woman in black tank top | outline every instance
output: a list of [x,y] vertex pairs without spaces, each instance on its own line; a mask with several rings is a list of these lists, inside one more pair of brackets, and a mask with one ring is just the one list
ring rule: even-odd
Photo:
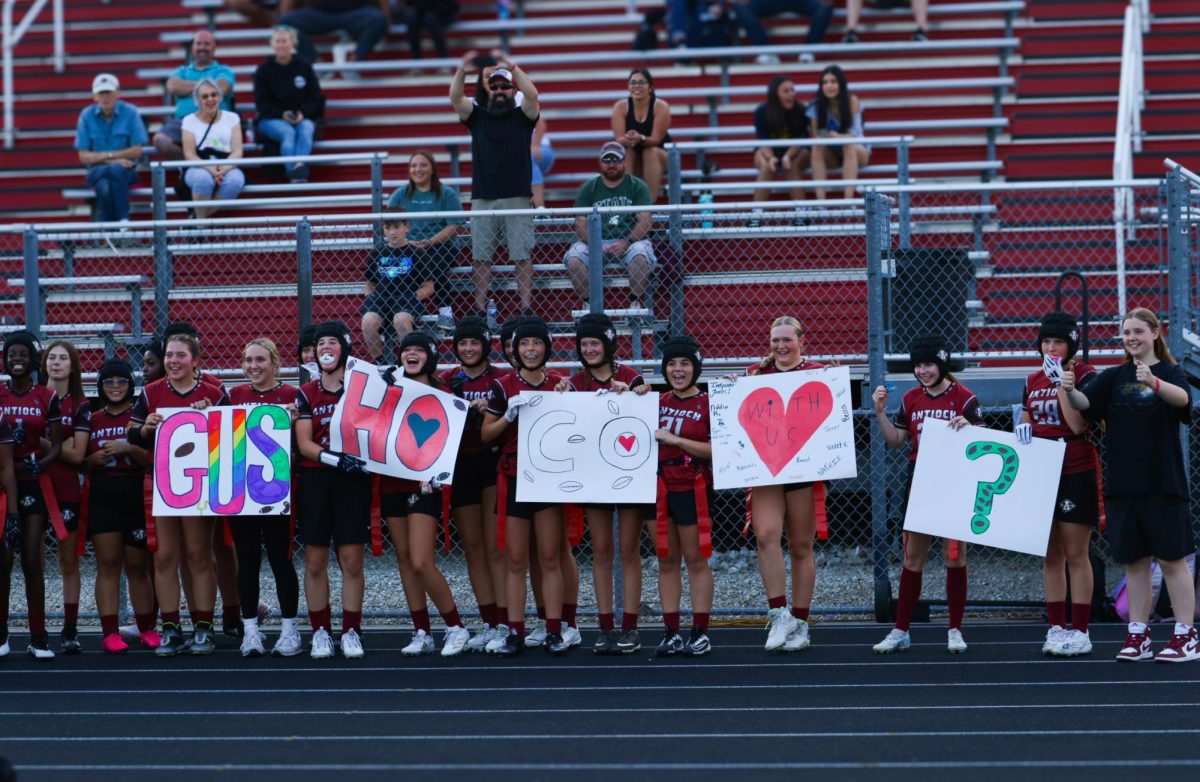
[[627,99],[618,101],[614,105],[612,115],[612,128],[615,140],[627,148],[632,173],[645,181],[650,191],[652,200],[657,201],[661,187],[663,175],[667,168],[667,157],[664,145],[671,142],[668,130],[670,123],[670,106],[664,101],[656,98],[653,87],[653,78],[646,68],[634,68],[630,73],[628,83],[630,95]]

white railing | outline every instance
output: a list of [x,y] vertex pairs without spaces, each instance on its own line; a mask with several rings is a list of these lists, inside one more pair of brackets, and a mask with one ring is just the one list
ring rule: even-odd
[[13,52],[25,34],[48,2],[52,3],[53,21],[53,42],[54,48],[53,65],[56,73],[62,73],[65,68],[65,57],[63,11],[63,0],[36,0],[15,28],[13,24],[13,14],[16,0],[4,0],[2,9],[3,41],[3,88],[4,142],[5,148],[13,148],[15,136],[14,118]]
[[[1117,116],[1113,158],[1113,180],[1133,179],[1133,155],[1142,150],[1141,114],[1145,102],[1143,50],[1143,36],[1149,29],[1150,18],[1147,0],[1131,0],[1125,12]],[[1126,241],[1134,238],[1136,218],[1134,194],[1132,189],[1114,189],[1114,216],[1119,311],[1125,312],[1126,292],[1124,285],[1125,251]]]

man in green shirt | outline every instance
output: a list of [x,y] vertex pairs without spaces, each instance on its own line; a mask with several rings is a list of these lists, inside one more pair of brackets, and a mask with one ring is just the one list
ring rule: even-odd
[[[625,266],[628,274],[630,294],[630,309],[643,309],[649,277],[655,263],[652,244],[646,236],[651,224],[651,197],[646,182],[625,171],[625,146],[611,141],[602,145],[600,153],[601,174],[583,184],[575,200],[575,207],[646,206],[647,212],[602,213],[602,251],[605,261],[618,260]],[[566,254],[565,261],[574,290],[586,302],[589,297],[589,276],[588,217],[577,216],[575,230],[581,240],[573,244]]]

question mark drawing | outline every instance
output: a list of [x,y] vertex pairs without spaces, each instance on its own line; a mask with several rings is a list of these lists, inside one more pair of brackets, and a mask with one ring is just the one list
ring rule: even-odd
[[990,528],[990,515],[994,497],[1006,493],[1012,486],[1019,468],[1019,457],[1014,449],[1004,444],[988,441],[975,441],[967,445],[965,455],[969,460],[974,461],[989,455],[996,455],[1001,457],[1003,464],[1002,469],[998,477],[991,481],[978,481],[971,522],[971,529],[974,534],[982,534]]

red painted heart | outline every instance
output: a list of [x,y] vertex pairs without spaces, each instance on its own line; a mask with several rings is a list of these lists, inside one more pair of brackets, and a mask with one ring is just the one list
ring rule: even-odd
[[826,384],[814,381],[803,384],[791,394],[786,407],[779,393],[773,388],[760,388],[747,395],[738,412],[738,419],[759,456],[773,476],[778,474],[804,446],[833,410],[832,393]]
[[632,435],[621,435],[617,438],[619,443],[626,452],[632,452],[633,448],[636,443],[636,436]]

